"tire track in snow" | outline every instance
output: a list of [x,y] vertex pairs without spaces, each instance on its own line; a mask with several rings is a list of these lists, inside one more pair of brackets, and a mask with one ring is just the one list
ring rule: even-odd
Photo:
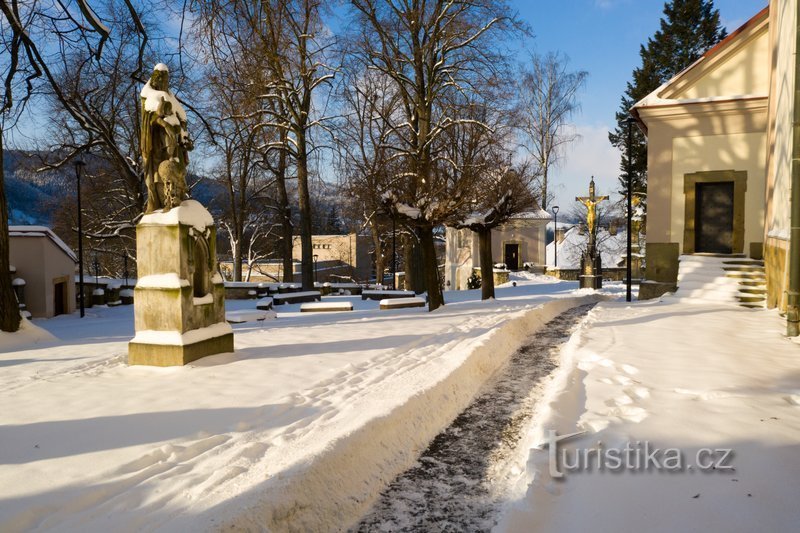
[[373,508],[353,530],[359,532],[382,531],[489,531],[494,526],[498,509],[497,495],[502,492],[501,487],[493,486],[493,473],[511,457],[532,414],[534,404],[539,394],[537,385],[558,366],[558,351],[594,304],[569,309],[549,322],[511,357],[506,367],[484,389],[470,406],[459,415],[451,425],[437,436],[421,456],[416,466],[399,476],[383,493]]

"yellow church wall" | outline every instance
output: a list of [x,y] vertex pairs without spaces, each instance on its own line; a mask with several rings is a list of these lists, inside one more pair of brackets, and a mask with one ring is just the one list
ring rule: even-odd
[[796,1],[782,1],[770,2],[770,16],[772,60],[771,96],[769,114],[770,137],[767,168],[765,240],[765,267],[767,278],[767,306],[785,310],[785,294],[787,283],[787,256],[789,245],[790,221],[792,127],[795,47],[795,39],[785,37],[793,35],[796,22]]
[[648,124],[648,212],[647,227],[648,241],[658,243],[675,242],[683,248],[685,217],[684,175],[688,173],[724,170],[747,171],[747,189],[745,197],[745,221],[744,252],[749,252],[749,243],[763,242],[763,233],[765,185],[767,98],[750,99],[708,103],[657,106],[640,109],[640,116]]
[[684,175],[692,173],[724,170],[747,171],[747,189],[745,193],[744,238],[744,253],[749,252],[749,244],[763,242],[764,196],[766,173],[766,132],[758,132],[704,136],[680,137],[674,138],[672,144],[672,181],[670,234],[673,242],[683,243],[685,219]]
[[718,61],[697,80],[670,98],[675,99],[693,99],[726,96],[757,95],[768,94],[769,86],[769,51],[770,43],[766,24],[762,25],[758,31],[741,43],[735,53],[727,55]]

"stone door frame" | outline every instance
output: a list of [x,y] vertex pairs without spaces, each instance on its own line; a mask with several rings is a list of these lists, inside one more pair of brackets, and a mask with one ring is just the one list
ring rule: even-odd
[[708,171],[684,174],[685,218],[683,248],[683,254],[695,253],[695,238],[697,214],[696,209],[696,192],[698,183],[733,182],[734,186],[733,199],[733,223],[732,254],[743,254],[744,246],[745,195],[747,188],[747,171],[737,171],[731,170]]
[[523,267],[523,263],[524,263],[522,255],[523,251],[522,240],[511,240],[505,240],[502,242],[503,246],[503,260],[502,262],[506,264],[506,268],[511,269],[507,262],[506,251],[506,245],[517,245],[517,270],[521,270]]

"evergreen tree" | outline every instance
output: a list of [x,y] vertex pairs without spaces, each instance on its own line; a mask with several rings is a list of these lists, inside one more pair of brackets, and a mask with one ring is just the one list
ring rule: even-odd
[[[623,191],[627,189],[627,168],[629,155],[627,151],[627,121],[629,110],[633,105],[700,58],[703,54],[726,36],[726,30],[721,26],[719,12],[713,5],[713,0],[672,0],[665,3],[659,30],[640,49],[641,65],[635,69],[622,97],[620,109],[616,114],[617,125],[614,131],[609,133],[610,143],[622,151],[620,183]],[[646,191],[647,169],[647,147],[645,135],[634,126],[631,155],[634,192]]]

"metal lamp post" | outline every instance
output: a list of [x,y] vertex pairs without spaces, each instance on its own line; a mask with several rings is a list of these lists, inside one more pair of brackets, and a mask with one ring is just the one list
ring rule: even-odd
[[75,166],[77,185],[77,199],[78,221],[78,245],[79,267],[79,291],[80,313],[81,318],[85,317],[84,275],[83,252],[82,214],[81,201],[81,171],[85,164],[82,160],[75,160]]
[[627,229],[627,236],[626,283],[626,301],[630,302],[632,298],[632,203],[632,135],[633,117],[628,117],[627,122],[628,129],[627,134]]
[[392,213],[392,290],[396,290],[396,218],[394,213]]
[[554,216],[554,267],[557,268],[557,254],[558,238],[557,215],[559,211],[560,207],[556,205],[551,208],[553,212]]
[[317,267],[318,255],[316,254],[313,255],[314,267],[314,281],[317,282]]

